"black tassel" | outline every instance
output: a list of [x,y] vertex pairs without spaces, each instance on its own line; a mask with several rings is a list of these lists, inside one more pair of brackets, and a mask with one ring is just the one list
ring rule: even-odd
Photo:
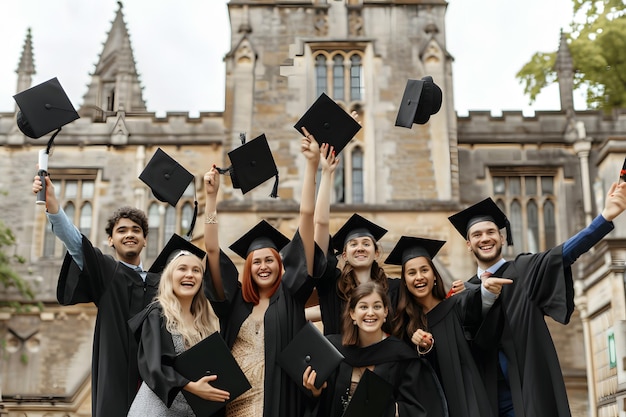
[[277,192],[278,192],[279,180],[279,176],[277,173],[275,176],[275,181],[272,189],[272,193],[270,195],[271,198],[276,198],[278,197]]
[[192,236],[196,221],[198,213],[198,202],[194,200],[194,210],[192,220],[188,231],[186,237],[187,235],[187,240],[190,241],[192,240]]
[[506,219],[505,226],[507,237],[507,245],[509,246],[513,246],[513,240],[510,223],[508,219]]

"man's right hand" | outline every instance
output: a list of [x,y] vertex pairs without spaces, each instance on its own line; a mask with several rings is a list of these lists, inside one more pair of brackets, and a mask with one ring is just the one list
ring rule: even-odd
[[39,175],[35,175],[32,187],[32,192],[36,195],[43,188],[42,184],[42,180],[45,181],[46,189],[46,208],[48,213],[54,214],[58,213],[59,209],[59,204],[55,192],[55,188],[49,176],[41,177]]

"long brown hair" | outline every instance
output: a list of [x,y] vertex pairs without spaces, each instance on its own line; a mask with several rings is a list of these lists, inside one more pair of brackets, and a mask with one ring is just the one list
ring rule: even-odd
[[[392,334],[401,339],[410,341],[414,332],[420,329],[428,332],[428,323],[423,308],[408,290],[405,277],[405,265],[402,265],[401,281],[398,298],[398,302],[392,324]],[[437,300],[441,301],[445,299],[446,294],[442,277],[432,261],[432,259],[426,257],[428,263],[434,274],[435,280],[435,284],[432,289],[432,294]]]
[[[349,300],[351,291],[359,285],[353,267],[347,262],[345,262],[338,280],[337,285],[338,294],[340,298],[345,301]],[[376,260],[374,260],[370,268],[370,276],[372,280],[380,285],[386,293],[388,288],[387,276],[383,268],[381,268]],[[380,247],[378,243],[372,239],[376,252],[380,252]],[[344,247],[344,253],[345,251],[345,245]]]
[[[352,290],[351,295],[344,309],[342,317],[342,345],[347,346],[358,345],[358,327],[354,324],[350,314],[350,312],[355,310],[357,303],[363,298],[374,293],[378,294],[380,296],[384,306],[389,313],[390,310],[390,301],[386,290],[384,290],[380,284],[371,281],[359,285]],[[387,323],[385,322],[382,327],[383,331],[387,333]]]
[[[246,258],[246,259],[242,276],[242,294],[244,301],[258,305],[260,298],[258,286],[251,277],[251,269],[254,251],[251,251]],[[276,292],[282,281],[283,265],[279,252],[272,248],[266,248],[269,249],[276,260],[278,264],[278,275],[276,280],[270,291],[270,297]]]

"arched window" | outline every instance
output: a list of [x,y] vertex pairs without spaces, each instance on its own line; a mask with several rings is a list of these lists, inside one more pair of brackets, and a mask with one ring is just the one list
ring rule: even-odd
[[316,56],[315,61],[316,87],[316,92],[318,96],[327,91],[328,86],[327,79],[327,60],[325,55],[321,54]]
[[528,243],[527,247],[529,252],[534,253],[539,252],[539,231],[538,208],[536,203],[534,200],[530,200],[527,205],[527,233]]
[[190,227],[193,220],[193,208],[191,203],[185,203],[182,208],[180,222],[180,226],[181,234],[184,235],[188,233]]
[[363,84],[362,67],[361,60],[361,56],[357,54],[353,54],[350,58],[351,65],[350,68],[350,99],[353,101],[362,100]]
[[46,221],[46,226],[44,234],[43,257],[51,257],[55,255],[56,237],[53,233],[51,223],[48,221]]
[[[522,210],[521,205],[518,200],[514,200],[511,204],[511,208],[510,221],[514,245],[514,248],[523,247],[524,243],[524,238],[522,218]],[[519,240],[523,240],[520,242]]]
[[363,152],[360,147],[356,147],[351,151],[352,167],[352,203],[364,203],[364,185],[363,162]]
[[543,211],[544,222],[545,244],[545,248],[550,248],[556,246],[556,234],[555,211],[554,205],[551,200],[547,200],[544,204]]
[[344,165],[343,158],[340,158],[340,161],[335,171],[334,182],[333,186],[334,192],[334,203],[345,203],[345,186]]
[[173,206],[168,205],[166,209],[165,216],[164,226],[163,247],[175,232],[176,234],[176,210]]
[[344,100],[345,98],[344,90],[345,86],[344,71],[344,59],[342,55],[337,54],[333,58],[333,98],[336,100]]

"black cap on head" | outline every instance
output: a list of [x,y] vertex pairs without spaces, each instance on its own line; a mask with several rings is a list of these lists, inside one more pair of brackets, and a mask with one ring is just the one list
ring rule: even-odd
[[399,265],[403,265],[410,260],[417,257],[425,257],[432,260],[446,242],[444,241],[408,236],[402,236],[385,261],[386,264]]
[[434,83],[431,76],[426,76],[419,80],[408,79],[396,120],[395,125],[411,129],[413,124],[425,124],[429,119],[431,115],[435,114],[440,110],[442,103],[442,92],[439,86]]
[[293,127],[304,135],[302,128],[304,126],[320,145],[326,143],[334,147],[335,154],[338,155],[361,128],[360,124],[334,101],[323,92]]
[[290,240],[266,221],[262,220],[229,247],[233,251],[245,260],[249,253],[255,250],[265,248],[272,248],[280,252],[290,241]]
[[332,238],[332,246],[337,252],[341,252],[349,240],[359,237],[369,236],[371,238],[376,242],[387,233],[387,229],[385,229],[355,213],[344,224],[335,234]]
[[160,148],[158,148],[153,156],[139,176],[139,178],[150,187],[155,197],[160,201],[169,203],[171,206],[175,206],[189,185],[194,179],[193,175]]
[[449,220],[463,237],[468,241],[468,233],[470,228],[476,223],[484,221],[490,221],[496,224],[499,229],[506,228],[507,242],[509,246],[513,245],[511,230],[508,218],[491,198],[487,198],[448,218]]
[[59,129],[63,126],[79,118],[79,116],[56,77],[23,91],[13,96],[20,110],[17,112],[17,123],[18,127],[26,136],[36,139],[41,137],[54,130]]
[[234,188],[241,188],[243,195],[265,182],[273,176],[275,177],[275,181],[272,192],[270,196],[276,198],[279,180],[278,170],[276,165],[265,134],[261,135],[250,141],[244,143],[239,147],[228,153],[232,166],[226,170],[219,170],[223,173],[229,171]]
[[172,236],[155,260],[149,270],[149,272],[158,273],[162,272],[173,257],[182,251],[187,251],[203,260],[206,254],[203,250],[199,248],[192,243],[177,234],[173,234]]

